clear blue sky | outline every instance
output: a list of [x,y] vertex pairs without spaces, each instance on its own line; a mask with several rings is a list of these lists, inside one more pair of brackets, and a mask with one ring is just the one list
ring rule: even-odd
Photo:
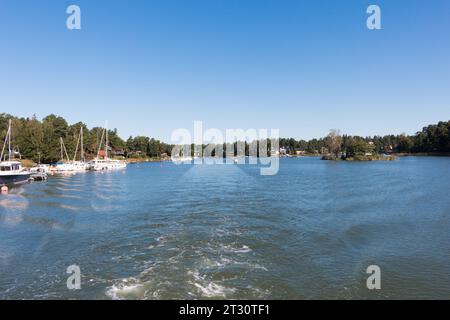
[[[330,128],[340,129],[343,133],[365,135],[396,133],[413,133],[428,124],[450,119],[450,0],[333,1],[315,0],[306,1],[230,0],[209,0],[49,1],[0,0],[0,111],[20,116],[30,116],[35,113],[40,118],[50,113],[61,115],[70,122],[83,121],[90,126],[103,125],[106,119],[125,139],[130,135],[147,135],[169,141],[172,130],[181,127],[191,129],[195,120],[203,120],[206,127],[227,128],[280,128],[282,137],[308,138],[325,136]],[[366,28],[366,9],[369,4],[378,4],[382,10],[382,30],[372,32]],[[71,4],[80,5],[82,13],[82,31],[66,30],[66,7]]]

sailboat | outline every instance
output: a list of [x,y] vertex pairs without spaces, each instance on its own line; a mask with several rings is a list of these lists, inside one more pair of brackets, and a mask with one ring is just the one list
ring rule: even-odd
[[[108,135],[107,124],[103,130],[98,150],[97,155],[90,163],[90,169],[96,171],[114,170],[126,168],[127,162],[123,161],[112,159],[108,157],[108,152],[109,146]],[[100,154],[101,148],[103,141],[104,136],[105,138],[105,151],[104,149],[105,154],[102,160]]]
[[[80,131],[73,160],[71,163],[74,167],[76,172],[77,171],[84,171],[88,170],[90,166],[85,160],[84,154],[83,135],[83,127],[80,127]],[[77,152],[79,145],[81,150],[80,156],[80,160],[78,162],[76,159]],[[81,141],[81,146],[80,144]]]
[[[56,165],[51,168],[51,171],[59,172],[60,173],[71,172],[75,172],[77,168],[76,167],[70,160],[62,137],[60,137],[61,158],[61,159]],[[64,155],[65,156],[67,160],[64,159]]]
[[[0,159],[0,185],[12,186],[22,184],[28,182],[30,177],[31,173],[23,168],[20,161],[14,160],[14,153],[12,158],[11,156],[12,152],[11,147],[11,118],[9,122],[7,134],[5,138],[4,144],[1,152]],[[8,156],[6,159],[6,154],[5,149],[7,144],[8,148]]]

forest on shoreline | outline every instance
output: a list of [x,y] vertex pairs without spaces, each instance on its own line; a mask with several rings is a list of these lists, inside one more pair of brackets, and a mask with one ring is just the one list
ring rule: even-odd
[[[320,155],[329,154],[338,156],[344,154],[353,156],[365,154],[395,154],[399,153],[414,154],[450,154],[450,121],[425,126],[422,130],[413,135],[391,135],[366,137],[342,135],[336,130],[331,130],[329,135],[323,138],[307,140],[297,140],[293,138],[280,138],[279,143],[281,153],[293,155]],[[81,127],[83,127],[84,139],[84,147],[87,158],[93,158],[97,153],[98,147],[102,134],[103,127],[88,128],[82,121],[70,125],[63,117],[55,115],[49,115],[40,120],[35,116],[28,118],[20,118],[4,113],[0,113],[0,136],[2,143],[7,131],[9,119],[12,119],[12,145],[15,151],[21,154],[22,158],[45,163],[54,162],[60,160],[60,137],[63,138],[69,156],[73,156]],[[108,130],[109,136],[109,144],[113,155],[122,156],[128,158],[158,158],[162,156],[170,156],[174,145],[165,143],[153,138],[145,136],[130,137],[124,141],[119,135],[117,129]],[[246,142],[246,154],[248,154],[249,146]],[[267,145],[270,149],[270,140]]]

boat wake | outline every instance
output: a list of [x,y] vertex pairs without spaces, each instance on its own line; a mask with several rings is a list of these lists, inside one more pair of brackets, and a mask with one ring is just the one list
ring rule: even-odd
[[146,246],[150,260],[143,261],[144,270],[138,275],[114,280],[106,290],[106,295],[112,299],[231,299],[238,298],[243,294],[248,297],[263,299],[270,295],[270,291],[263,288],[259,288],[257,283],[251,280],[244,285],[242,279],[252,279],[253,274],[264,273],[269,270],[259,263],[251,248],[246,245],[233,242],[225,243],[216,239],[194,245],[185,241],[182,236],[167,236],[157,236],[151,244]]

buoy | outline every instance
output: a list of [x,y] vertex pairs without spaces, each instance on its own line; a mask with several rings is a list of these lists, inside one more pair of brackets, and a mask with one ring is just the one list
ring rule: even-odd
[[1,194],[8,194],[9,189],[7,189],[9,188],[5,185],[1,187]]

